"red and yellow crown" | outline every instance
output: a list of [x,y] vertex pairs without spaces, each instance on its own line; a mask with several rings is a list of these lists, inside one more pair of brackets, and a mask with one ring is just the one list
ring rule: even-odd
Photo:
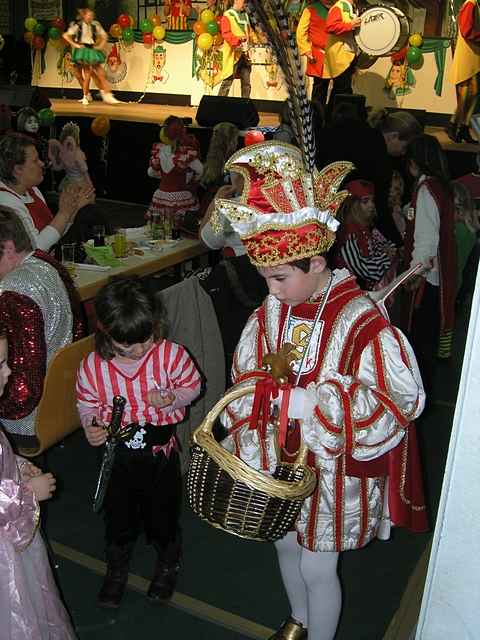
[[348,191],[338,191],[340,184],[354,166],[348,162],[334,162],[320,171],[308,172],[305,168],[300,150],[294,146],[276,141],[269,141],[242,149],[234,154],[226,164],[226,169],[242,174],[244,180],[243,191],[238,201],[219,198],[215,200],[215,215],[227,218],[234,230],[240,235],[252,263],[260,267],[269,267],[323,254],[332,246],[339,223],[335,217],[338,208],[348,195]]

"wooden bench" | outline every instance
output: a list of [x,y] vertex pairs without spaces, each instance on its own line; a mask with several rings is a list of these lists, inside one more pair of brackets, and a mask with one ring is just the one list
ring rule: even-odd
[[38,446],[30,448],[18,447],[19,454],[28,457],[37,456],[66,437],[80,427],[80,421],[76,406],[76,398],[75,387],[77,370],[82,359],[89,353],[94,350],[94,334],[66,346],[58,351],[50,362],[46,374],[42,396],[37,408],[35,427],[35,435],[38,441]]

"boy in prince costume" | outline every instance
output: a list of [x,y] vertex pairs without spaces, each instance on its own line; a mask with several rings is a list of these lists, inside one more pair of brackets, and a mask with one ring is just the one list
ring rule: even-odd
[[[245,187],[239,201],[216,199],[217,215],[225,216],[242,239],[250,259],[267,282],[270,292],[262,306],[252,314],[243,332],[234,357],[233,382],[251,384],[266,354],[279,351],[287,342],[295,345],[291,382],[293,386],[288,406],[289,425],[285,445],[280,452],[281,461],[294,462],[302,436],[309,449],[308,463],[316,472],[319,481],[313,494],[305,500],[294,530],[276,544],[283,582],[291,605],[291,615],[270,640],[312,640],[333,640],[341,608],[341,591],[337,573],[338,554],[342,551],[361,548],[376,537],[388,539],[391,525],[407,526],[416,532],[426,530],[426,520],[413,421],[422,411],[425,397],[413,351],[403,335],[386,320],[379,307],[360,289],[348,270],[328,270],[325,255],[333,243],[338,225],[334,215],[347,194],[336,190],[352,166],[342,162],[329,165],[319,173],[315,168],[307,170],[299,149],[273,140],[238,151],[225,168],[243,174]],[[277,462],[274,424],[268,424],[264,435],[239,421],[252,414],[252,398],[247,396],[230,404],[223,417],[230,431],[223,444],[255,469],[273,472]]]

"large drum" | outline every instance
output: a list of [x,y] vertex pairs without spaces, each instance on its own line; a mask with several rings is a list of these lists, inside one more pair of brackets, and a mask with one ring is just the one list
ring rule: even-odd
[[410,31],[409,26],[409,21],[403,12],[395,7],[389,6],[376,6],[368,9],[361,14],[361,24],[358,32],[355,36],[357,44],[361,51],[370,56],[380,57],[402,49],[407,43]]

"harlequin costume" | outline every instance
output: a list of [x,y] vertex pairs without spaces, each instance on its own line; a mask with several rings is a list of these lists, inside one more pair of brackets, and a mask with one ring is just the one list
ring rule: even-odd
[[455,47],[452,65],[450,69],[450,80],[456,85],[457,101],[457,108],[451,120],[448,132],[451,138],[458,142],[462,140],[473,141],[468,131],[470,120],[475,109],[480,87],[480,12],[478,0],[468,0],[462,4],[458,16],[458,35]]
[[332,94],[330,98],[332,102],[332,95],[339,93],[352,93],[352,77],[354,70],[354,64],[357,53],[357,46],[353,34],[352,22],[356,15],[354,5],[347,0],[339,0],[329,9],[326,25],[327,39],[325,53],[323,78],[333,78]]
[[[417,532],[427,528],[413,420],[421,413],[424,402],[423,387],[412,349],[401,332],[393,327],[345,269],[332,272],[330,283],[318,298],[290,307],[270,295],[247,323],[234,356],[233,382],[251,384],[266,354],[277,351],[287,342],[295,345],[293,401],[302,416],[301,424],[292,420],[280,459],[293,462],[299,445],[300,431],[309,449],[308,462],[316,471],[319,485],[305,501],[295,527],[296,532],[276,543],[283,578],[292,609],[292,618],[273,638],[303,638],[316,637],[325,624],[334,636],[340,602],[322,609],[333,591],[340,591],[336,571],[337,552],[363,547],[375,537],[388,538],[391,525],[406,526]],[[236,152],[226,167],[244,175],[246,188],[239,203],[217,198],[217,213],[226,217],[243,240],[252,263],[263,269],[326,253],[334,241],[338,224],[334,215],[347,192],[335,192],[352,165],[334,162],[321,172],[305,173],[299,149],[273,141]],[[229,405],[223,419],[230,432],[223,445],[256,469],[273,472],[278,459],[272,423],[267,425],[264,437],[244,421],[252,412],[252,397],[243,397]],[[324,562],[319,572],[326,570],[332,583],[319,593],[308,567]],[[327,623],[329,607],[338,612]]]
[[241,92],[243,98],[249,98],[251,90],[250,77],[251,65],[246,52],[242,47],[242,39],[246,39],[246,47],[247,47],[253,35],[248,15],[245,11],[239,12],[232,8],[225,11],[220,21],[221,33],[224,41],[222,47],[222,70],[221,74],[222,82],[220,86],[218,95],[227,95],[235,77],[239,75],[241,82]]
[[306,75],[314,78],[312,94],[312,99],[317,98],[326,103],[329,82],[329,78],[323,78],[325,49],[327,40],[326,23],[328,12],[327,8],[322,2],[316,1],[305,7],[299,20],[296,32],[297,43],[300,54],[307,57]]
[[17,443],[29,446],[35,445],[34,427],[37,407],[43,393],[43,383],[48,365],[57,351],[83,335],[82,309],[78,294],[66,269],[46,253],[38,250],[26,257],[19,266],[2,278],[0,289],[0,325],[7,337],[9,350],[9,363],[12,370],[8,385],[0,401],[0,419],[5,429]]

